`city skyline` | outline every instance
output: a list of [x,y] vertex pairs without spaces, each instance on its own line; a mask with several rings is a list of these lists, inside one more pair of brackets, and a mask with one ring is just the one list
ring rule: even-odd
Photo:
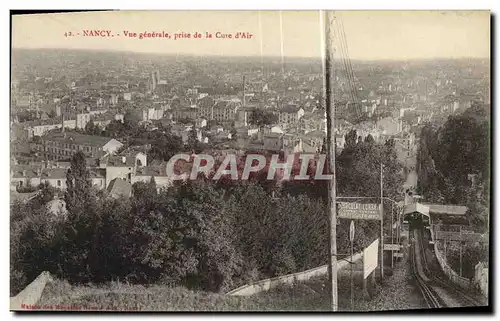
[[[321,54],[319,11],[272,11],[116,11],[26,15],[12,16],[12,49],[75,49],[107,51],[130,51],[140,53],[221,56],[247,56],[320,58]],[[456,58],[490,58],[490,11],[339,11],[335,14],[342,22],[350,58],[354,60],[398,60]],[[200,32],[223,33],[248,32],[253,35],[251,39],[150,39],[129,38],[122,35],[124,31],[137,32],[184,32],[189,33]],[[95,29],[110,30],[115,34],[122,33],[120,37],[107,38],[97,37],[64,37],[64,33]],[[32,30],[43,30],[37,37]],[[174,28],[163,21],[170,21]]]

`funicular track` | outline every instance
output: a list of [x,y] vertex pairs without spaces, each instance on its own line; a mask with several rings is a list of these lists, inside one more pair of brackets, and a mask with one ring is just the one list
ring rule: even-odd
[[[447,291],[451,292],[466,306],[479,306],[486,305],[486,303],[482,302],[470,295],[463,289],[457,285],[454,284],[447,280],[446,276],[440,271],[436,273],[429,271],[429,265],[427,261],[425,250],[421,252],[424,260],[427,275],[431,275],[434,282],[438,285],[442,287],[447,289]],[[421,246],[423,250],[424,247],[424,238],[423,231],[419,231],[422,232],[420,240]]]
[[479,306],[486,305],[469,295],[462,289],[455,285],[451,285],[442,275],[442,271],[434,272],[429,269],[427,257],[425,251],[423,231],[420,227],[412,230],[411,234],[413,238],[410,258],[411,270],[415,278],[417,284],[429,308],[438,308],[464,306]]
[[413,236],[413,242],[412,240],[410,259],[411,270],[414,277],[417,285],[426,303],[429,308],[440,308],[444,306],[443,302],[440,299],[438,294],[434,291],[430,285],[429,286],[430,281],[425,274],[424,269],[424,263],[421,258],[426,255],[421,255],[423,252],[422,244],[416,236],[418,234],[416,229],[412,232]]

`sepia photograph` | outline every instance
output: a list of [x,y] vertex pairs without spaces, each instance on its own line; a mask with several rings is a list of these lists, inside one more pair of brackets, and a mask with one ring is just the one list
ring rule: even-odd
[[490,276],[492,131],[491,90],[491,12],[487,10],[404,10],[247,10],[205,11],[117,10],[66,12],[10,12],[10,275],[10,311],[93,312],[390,312],[492,312]]

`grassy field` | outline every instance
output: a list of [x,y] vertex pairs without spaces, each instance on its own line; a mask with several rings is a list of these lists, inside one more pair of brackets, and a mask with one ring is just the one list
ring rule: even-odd
[[62,280],[55,280],[45,288],[41,299],[37,304],[38,308],[51,310],[116,311],[284,311],[317,310],[322,307],[311,300],[313,292],[304,286],[278,288],[263,294],[247,297],[238,297],[200,291],[193,291],[180,287],[171,288],[163,286],[152,286],[148,287],[115,283],[104,286],[72,286]]
[[[238,297],[200,291],[192,291],[181,287],[151,286],[129,285],[115,282],[104,286],[73,286],[64,281],[57,280],[47,285],[36,307],[49,310],[122,311],[329,311],[330,304],[327,277],[321,277],[291,286],[283,286],[248,297]],[[387,278],[384,287],[377,286],[373,289],[374,297],[370,300],[365,299],[362,292],[362,272],[358,269],[354,273],[355,286],[354,297],[354,311],[377,311],[384,310],[417,309],[423,306],[415,289],[412,285],[404,265],[401,265],[392,276]],[[339,311],[350,311],[350,270],[339,271],[338,283],[339,301]]]

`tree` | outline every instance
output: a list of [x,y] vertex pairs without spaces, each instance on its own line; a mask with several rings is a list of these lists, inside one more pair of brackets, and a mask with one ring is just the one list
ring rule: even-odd
[[113,120],[106,126],[104,134],[109,137],[118,138],[120,138],[126,135],[127,131],[125,125],[121,121],[117,120]]
[[133,198],[138,202],[144,202],[147,200],[151,201],[148,203],[152,203],[154,202],[154,198],[157,194],[157,190],[156,183],[154,177],[151,177],[150,181],[148,183],[142,182],[137,182],[133,184],[132,189]]
[[[481,261],[486,262],[488,261],[488,252],[487,247],[485,247],[481,244],[464,242],[462,246],[462,276],[471,279],[475,276],[475,265]],[[451,244],[447,247],[449,248],[447,255],[448,261],[453,270],[458,273],[460,270],[460,254],[459,243],[455,244]]]
[[231,140],[235,140],[233,141],[237,140],[237,132],[234,122],[233,122],[231,130]]
[[373,144],[375,142],[373,137],[372,137],[370,133],[369,135],[367,135],[364,142],[366,143]]
[[186,146],[189,149],[187,150],[195,151],[198,149],[199,143],[197,134],[197,130],[193,125],[193,127],[189,133],[189,134]]
[[92,184],[90,179],[90,175],[86,167],[86,161],[83,152],[79,151],[72,157],[70,167],[67,172],[66,181],[67,188],[65,194],[66,207],[70,213],[79,214],[80,211],[84,211],[86,205],[85,203],[90,201]]
[[[354,196],[377,197],[380,195],[380,165],[382,162],[384,176],[383,185],[384,195],[390,198],[398,200],[399,194],[399,189],[402,185],[404,181],[402,173],[402,165],[398,161],[393,140],[390,140],[383,144],[367,141],[358,143],[354,145],[356,135],[352,130],[348,135],[350,138],[349,146],[343,149],[337,159],[337,188],[339,196]],[[374,238],[377,232],[377,224],[370,221],[363,221],[358,223],[360,232],[357,245],[362,247],[368,245]],[[341,222],[344,225],[338,229],[340,231],[349,230],[348,226]],[[390,207],[386,208],[385,214],[390,221]],[[343,240],[347,239],[347,236],[342,238]]]
[[194,122],[190,119],[186,117],[182,118],[179,118],[177,121],[178,123],[183,124],[190,124]]
[[56,193],[56,189],[49,184],[51,183],[46,182],[42,182],[38,187],[39,191],[38,195],[31,200],[30,202],[32,207],[36,208],[40,208],[45,205],[49,202],[53,200]]
[[85,127],[85,133],[91,135],[101,135],[102,132],[99,126],[95,125],[93,121],[91,120],[90,120]]
[[[13,207],[11,216],[22,219],[11,220],[10,233],[10,252],[11,288],[11,294],[15,295],[24,288],[38,276],[43,271],[48,271],[52,273],[57,273],[57,266],[59,254],[57,247],[59,240],[59,231],[62,223],[55,217],[48,212],[45,206],[36,208],[33,203],[20,207]],[[23,213],[17,213],[22,209]]]
[[93,189],[89,173],[86,167],[85,155],[79,150],[72,158],[70,167],[67,172],[65,199],[68,216],[63,229],[62,244],[60,251],[60,256],[66,256],[63,269],[74,281],[90,281],[100,267],[96,263],[98,260],[98,239],[92,236],[96,235],[100,220],[98,208],[98,200]]
[[137,130],[138,126],[138,124],[141,119],[138,112],[134,110],[130,109],[129,109],[125,112],[123,120],[124,127],[133,132]]
[[150,133],[146,141],[151,142],[151,149],[149,152],[148,158],[150,156],[154,159],[168,161],[171,157],[180,152],[184,150],[184,146],[181,137],[172,134],[168,131],[162,132],[157,131]]
[[187,184],[179,184],[161,192],[158,198],[148,206],[135,206],[132,226],[129,230],[128,237],[130,241],[125,243],[131,245],[130,257],[134,259],[132,265],[140,267],[137,274],[138,280],[146,280],[150,282],[159,281],[171,284],[180,284],[212,291],[227,290],[233,285],[234,277],[238,275],[243,261],[234,246],[233,223],[230,202],[226,199],[223,191],[215,189],[212,183],[197,184],[189,181]]
[[92,278],[92,282],[99,283],[119,279],[135,281],[133,276],[137,274],[139,266],[133,264],[133,258],[129,255],[134,252],[130,250],[136,246],[137,240],[130,239],[130,228],[133,215],[129,198],[106,198],[101,202],[97,213],[93,216],[94,224],[93,234],[89,236],[92,244],[99,245],[93,247],[94,253],[88,253],[92,260],[91,264]]
[[249,121],[249,123],[259,127],[265,127],[263,126],[274,124],[278,122],[278,116],[274,113],[266,111],[262,109],[254,108],[250,114]]
[[346,134],[345,139],[345,148],[353,148],[356,146],[357,142],[357,133],[355,129],[352,129]]
[[419,191],[427,200],[440,203],[466,205],[469,209],[466,215],[471,227],[480,231],[486,231],[489,215],[489,175],[490,167],[489,160],[490,154],[489,121],[489,109],[485,106],[475,104],[460,115],[450,116],[444,124],[435,129],[428,125],[423,128],[420,135],[420,144],[417,156],[417,169],[419,176]]
[[448,177],[452,177],[456,184],[464,184],[467,180],[467,174],[476,174],[487,175],[489,167],[489,131],[486,124],[476,121],[473,117],[460,115],[458,116],[450,116],[448,120],[440,130],[438,138],[439,153],[436,153],[435,163],[438,170]]
[[422,195],[427,196],[436,195],[436,193],[429,190],[431,188],[437,185],[436,179],[435,181],[436,176],[433,159],[432,158],[432,152],[434,148],[435,133],[433,128],[429,125],[425,125],[422,129],[420,135],[419,144],[417,152],[417,167],[416,169],[419,177],[418,184],[418,192]]
[[217,121],[212,119],[211,121],[210,119],[207,123],[206,130],[210,130],[214,127],[218,125],[218,122]]
[[157,189],[156,181],[155,180],[154,176],[152,176],[148,185],[149,189],[152,191],[156,191]]

